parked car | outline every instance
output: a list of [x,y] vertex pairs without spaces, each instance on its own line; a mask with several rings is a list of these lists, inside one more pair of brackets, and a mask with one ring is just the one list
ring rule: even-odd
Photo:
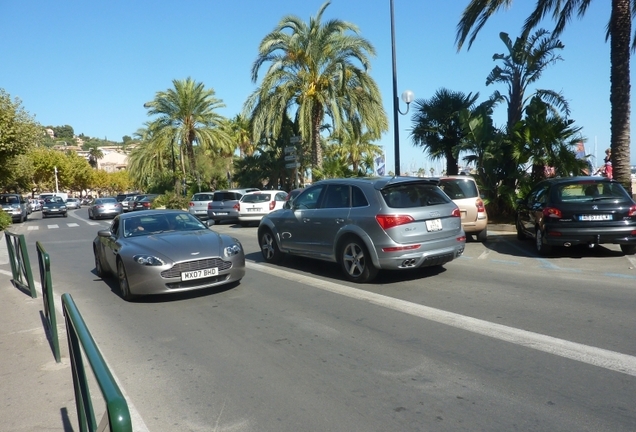
[[191,198],[188,209],[189,213],[198,218],[202,220],[208,220],[208,205],[213,199],[214,192],[201,192],[199,193],[195,193]]
[[258,240],[265,262],[278,264],[286,254],[299,255],[339,263],[346,279],[359,283],[371,281],[381,269],[399,270],[446,264],[463,254],[465,244],[465,235],[461,227],[460,210],[438,186],[439,179],[425,178],[398,177],[394,178],[363,178],[333,179],[320,181],[302,191],[291,203],[291,208],[273,212],[263,217],[258,228]]
[[215,191],[212,202],[208,203],[208,219],[211,224],[218,223],[225,221],[238,222],[238,203],[243,195],[249,192],[257,191],[260,189],[254,188],[245,188],[243,189],[235,189]]
[[81,208],[81,201],[77,198],[68,198],[66,201],[67,209],[77,209]]
[[467,236],[472,235],[476,236],[477,241],[482,242],[487,241],[487,234],[488,216],[476,182],[473,177],[465,175],[459,175],[457,176],[449,176],[440,178],[440,187],[460,209],[462,227]]
[[31,212],[36,211],[40,211],[42,208],[42,203],[37,199],[29,199],[28,201]]
[[135,198],[134,205],[132,210],[136,211],[143,210],[148,210],[152,208],[152,204],[155,199],[160,195],[156,194],[147,194],[142,196],[138,196]]
[[28,219],[29,211],[29,206],[26,200],[22,195],[18,194],[0,194],[0,204],[3,211],[7,214],[11,216],[13,222],[23,222]]
[[66,203],[64,197],[54,195],[44,199],[44,203],[42,207],[42,219],[46,218],[50,216],[56,216],[60,215],[64,217],[68,216]]
[[290,205],[291,203],[289,202],[294,200],[293,199],[299,195],[304,189],[305,188],[297,188],[292,190],[288,193],[285,201],[286,201],[285,205]]
[[130,193],[125,193],[119,194],[116,196],[116,200],[119,202],[123,202],[127,197],[134,197],[137,195],[139,195],[139,192],[134,192]]
[[139,295],[164,294],[201,289],[240,281],[245,273],[245,258],[242,244],[233,237],[213,231],[196,218],[183,210],[154,210],[128,213],[116,216],[109,229],[99,231],[93,242],[96,273],[101,277],[111,274],[117,277],[121,296],[126,300],[130,300]]
[[88,208],[88,215],[89,219],[113,218],[122,213],[122,207],[121,203],[117,202],[116,197],[106,197],[102,198],[98,198],[93,201]]
[[258,223],[266,215],[275,210],[282,209],[287,197],[287,192],[274,190],[262,191],[249,192],[242,196],[239,202],[238,217],[240,225],[246,227],[251,223]]
[[137,195],[132,195],[124,198],[120,203],[121,203],[123,212],[127,212],[132,211],[133,207],[134,207],[134,203],[136,196]]
[[516,212],[517,237],[521,240],[528,238],[534,238],[536,251],[543,255],[549,254],[555,246],[570,247],[576,245],[586,245],[591,248],[601,244],[618,244],[625,255],[632,255],[636,253],[636,203],[629,195],[620,183],[603,177],[586,177],[552,178],[538,183],[525,198],[518,200]]

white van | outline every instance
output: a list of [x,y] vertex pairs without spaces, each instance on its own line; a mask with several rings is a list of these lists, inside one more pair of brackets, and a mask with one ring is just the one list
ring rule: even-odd
[[38,196],[40,197],[38,197],[41,202],[45,200],[47,198],[49,198],[53,196],[58,196],[62,198],[65,202],[68,198],[68,194],[67,193],[59,192],[46,192],[48,193],[43,193]]

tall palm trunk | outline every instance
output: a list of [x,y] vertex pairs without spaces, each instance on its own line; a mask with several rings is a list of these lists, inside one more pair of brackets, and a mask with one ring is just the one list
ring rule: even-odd
[[312,166],[319,169],[322,169],[322,150],[320,136],[320,131],[322,120],[324,116],[324,111],[322,105],[315,105],[313,109],[312,122]]
[[611,106],[611,140],[613,175],[631,194],[630,157],[630,63],[631,16],[630,0],[612,0],[612,12],[610,20],[611,54],[611,92],[610,96]]

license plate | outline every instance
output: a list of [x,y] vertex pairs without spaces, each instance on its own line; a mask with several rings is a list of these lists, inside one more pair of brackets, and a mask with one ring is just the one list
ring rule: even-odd
[[51,212],[55,212],[60,211],[58,209],[54,208],[55,209],[50,209]]
[[429,220],[425,221],[426,223],[427,230],[430,232],[438,231],[442,230],[442,226],[441,219],[432,219],[434,220]]
[[611,214],[602,214],[598,215],[580,215],[579,220],[582,221],[604,221],[611,220],[613,219]]
[[247,208],[247,211],[250,212],[256,212],[260,210],[261,209],[255,208]]
[[219,215],[228,215],[228,212],[217,212],[214,214]]
[[192,271],[182,272],[181,275],[181,280],[183,281],[192,280],[210,277],[218,275],[218,268],[207,268],[209,269],[204,269]]

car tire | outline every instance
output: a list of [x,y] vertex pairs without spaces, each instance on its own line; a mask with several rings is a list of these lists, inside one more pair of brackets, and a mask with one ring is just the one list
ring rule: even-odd
[[96,248],[95,247],[93,248],[94,254],[94,258],[95,264],[96,274],[98,277],[103,279],[106,275],[101,263],[101,260],[98,253]]
[[621,244],[620,247],[621,251],[626,255],[632,255],[636,254],[636,245],[627,245]]
[[552,251],[552,246],[544,243],[545,232],[538,227],[536,229],[535,243],[536,249],[539,254],[544,256],[549,255]]
[[346,279],[353,282],[360,283],[365,283],[371,281],[376,277],[379,270],[374,265],[371,260],[370,255],[365,245],[359,239],[351,237],[345,240],[340,249],[339,258],[340,264]]
[[88,212],[88,216],[90,220],[91,219],[92,221],[93,217],[92,214],[89,210]]
[[482,243],[487,241],[487,228],[484,228],[484,229],[476,234],[476,239],[477,241]]
[[527,240],[527,237],[523,231],[520,225],[518,218],[517,219],[515,225],[516,227],[517,239],[521,241]]
[[134,297],[131,293],[127,276],[125,268],[123,263],[120,258],[117,261],[117,277],[119,285],[120,294],[123,299],[127,301],[131,301]]
[[273,233],[270,229],[267,228],[262,230],[259,234],[259,241],[261,250],[263,257],[267,263],[277,264],[281,262],[284,257],[283,252],[279,248]]

